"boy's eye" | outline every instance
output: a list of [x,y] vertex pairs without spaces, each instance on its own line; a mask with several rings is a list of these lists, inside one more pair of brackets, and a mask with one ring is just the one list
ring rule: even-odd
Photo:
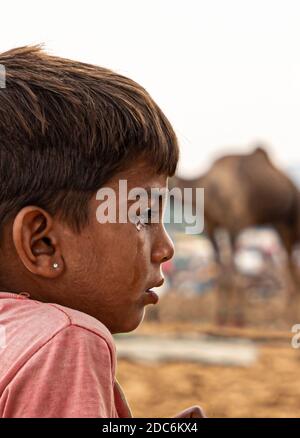
[[140,222],[144,225],[148,225],[155,224],[160,222],[159,209],[147,208],[140,216]]
[[151,223],[151,216],[152,212],[151,208],[148,208],[148,210],[147,208],[145,212],[144,210],[144,213],[140,215],[140,222],[144,225],[149,225],[147,224]]

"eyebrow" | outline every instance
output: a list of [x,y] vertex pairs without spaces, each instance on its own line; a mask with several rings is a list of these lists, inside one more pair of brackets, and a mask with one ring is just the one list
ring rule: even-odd
[[[164,195],[163,193],[160,193],[159,192],[157,196],[156,190],[158,190],[160,192],[160,190],[164,190],[168,191],[169,190],[164,187],[155,187],[147,186],[143,187],[137,187],[139,188],[146,192],[149,197],[149,200],[153,200],[157,202],[158,199],[160,206],[161,209],[162,202]],[[132,203],[136,201],[135,200],[131,200],[128,202]],[[155,190],[154,193],[151,191]],[[132,189],[129,189],[129,193],[130,191]],[[138,196],[138,192],[136,195]]]
[[151,195],[151,191],[154,190],[158,190],[160,191],[167,190],[166,187],[153,187],[147,186],[142,188],[145,190],[146,190],[147,193]]

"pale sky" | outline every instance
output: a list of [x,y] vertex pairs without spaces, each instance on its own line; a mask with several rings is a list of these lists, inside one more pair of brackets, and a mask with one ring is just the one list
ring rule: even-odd
[[180,141],[182,154],[179,172],[187,177],[205,169],[215,157],[226,151],[247,151],[250,144],[258,140],[267,142],[275,160],[283,167],[300,165],[300,2],[295,0],[87,0],[80,2],[67,0],[21,1],[11,0],[0,5],[0,51],[23,45],[44,42],[47,50],[51,53],[108,67],[133,78],[147,89],[164,111],[174,126]]

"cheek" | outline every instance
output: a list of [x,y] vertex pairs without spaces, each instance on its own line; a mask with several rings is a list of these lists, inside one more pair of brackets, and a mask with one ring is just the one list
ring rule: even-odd
[[88,284],[95,281],[95,276],[96,278],[99,271],[99,260],[97,250],[90,240],[85,240],[83,241],[78,241],[77,245],[73,247],[72,254],[72,264],[68,266],[70,267],[71,265],[72,275],[76,284]]
[[142,229],[140,230],[135,230],[134,237],[133,237],[135,245],[135,259],[136,261],[140,260],[142,261],[146,259],[147,258],[148,248],[149,247],[148,243],[149,239],[148,238],[146,229]]
[[[130,278],[130,286],[135,290],[140,291],[144,289],[146,284],[149,282],[149,277],[154,275],[152,274],[151,259],[151,237],[150,230],[147,228],[136,233],[134,242],[135,246],[135,256],[128,264],[128,277]],[[129,273],[132,275],[129,277]]]
[[134,225],[129,224],[124,234],[124,240],[120,239],[120,244],[114,247],[115,259],[114,270],[117,274],[116,275],[122,283],[127,285],[131,288],[135,288],[139,289],[139,285],[143,287],[150,267],[151,255],[150,235],[148,229],[144,229],[137,231]]
[[108,282],[113,288],[117,289],[124,285],[133,286],[145,280],[145,275],[150,262],[150,242],[148,230],[144,229],[137,231],[133,224],[124,224],[101,230],[101,236],[98,232],[97,239],[93,238],[91,251],[92,255],[89,259],[89,266],[95,273],[97,280],[104,288]]

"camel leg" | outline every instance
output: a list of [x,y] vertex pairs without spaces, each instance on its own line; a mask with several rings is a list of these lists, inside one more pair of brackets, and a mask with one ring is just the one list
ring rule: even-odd
[[300,291],[300,286],[299,275],[297,271],[297,267],[293,261],[293,243],[292,236],[290,231],[287,227],[281,226],[276,228],[282,240],[283,245],[286,251],[286,255],[287,259],[286,263],[286,267],[283,271],[286,287],[286,315],[291,325],[298,323],[300,322],[297,320],[298,310],[298,298]]
[[229,323],[230,319],[230,299],[229,299],[231,287],[231,281],[230,281],[228,269],[222,265],[219,265],[220,270],[217,286],[217,313],[216,317],[217,321],[216,321],[218,325],[225,325]]
[[227,324],[228,318],[228,293],[227,280],[226,282],[227,276],[227,272],[225,267],[222,262],[221,249],[216,238],[215,234],[212,229],[211,233],[208,233],[209,237],[214,249],[215,254],[215,258],[218,268],[218,275],[216,291],[217,296],[216,311],[216,324],[222,326]]
[[217,324],[219,325],[232,324],[240,326],[244,324],[244,313],[243,311],[244,307],[242,290],[238,286],[236,279],[237,274],[235,269],[233,256],[234,254],[235,240],[234,236],[230,235],[228,233],[217,236],[214,236],[215,242],[215,248],[217,248],[218,259],[220,270],[217,291],[218,294],[217,299]]
[[297,271],[297,267],[293,261],[291,252],[289,253],[287,262],[288,278],[288,288],[286,300],[286,305],[287,309],[286,313],[290,323],[292,325],[299,323],[299,311],[298,313],[299,299],[300,288],[299,281],[299,275]]
[[238,327],[243,327],[245,324],[245,313],[244,311],[246,303],[245,302],[245,288],[242,276],[240,276],[235,270],[235,274],[234,278],[232,295],[234,300],[232,304],[233,312],[233,324]]

